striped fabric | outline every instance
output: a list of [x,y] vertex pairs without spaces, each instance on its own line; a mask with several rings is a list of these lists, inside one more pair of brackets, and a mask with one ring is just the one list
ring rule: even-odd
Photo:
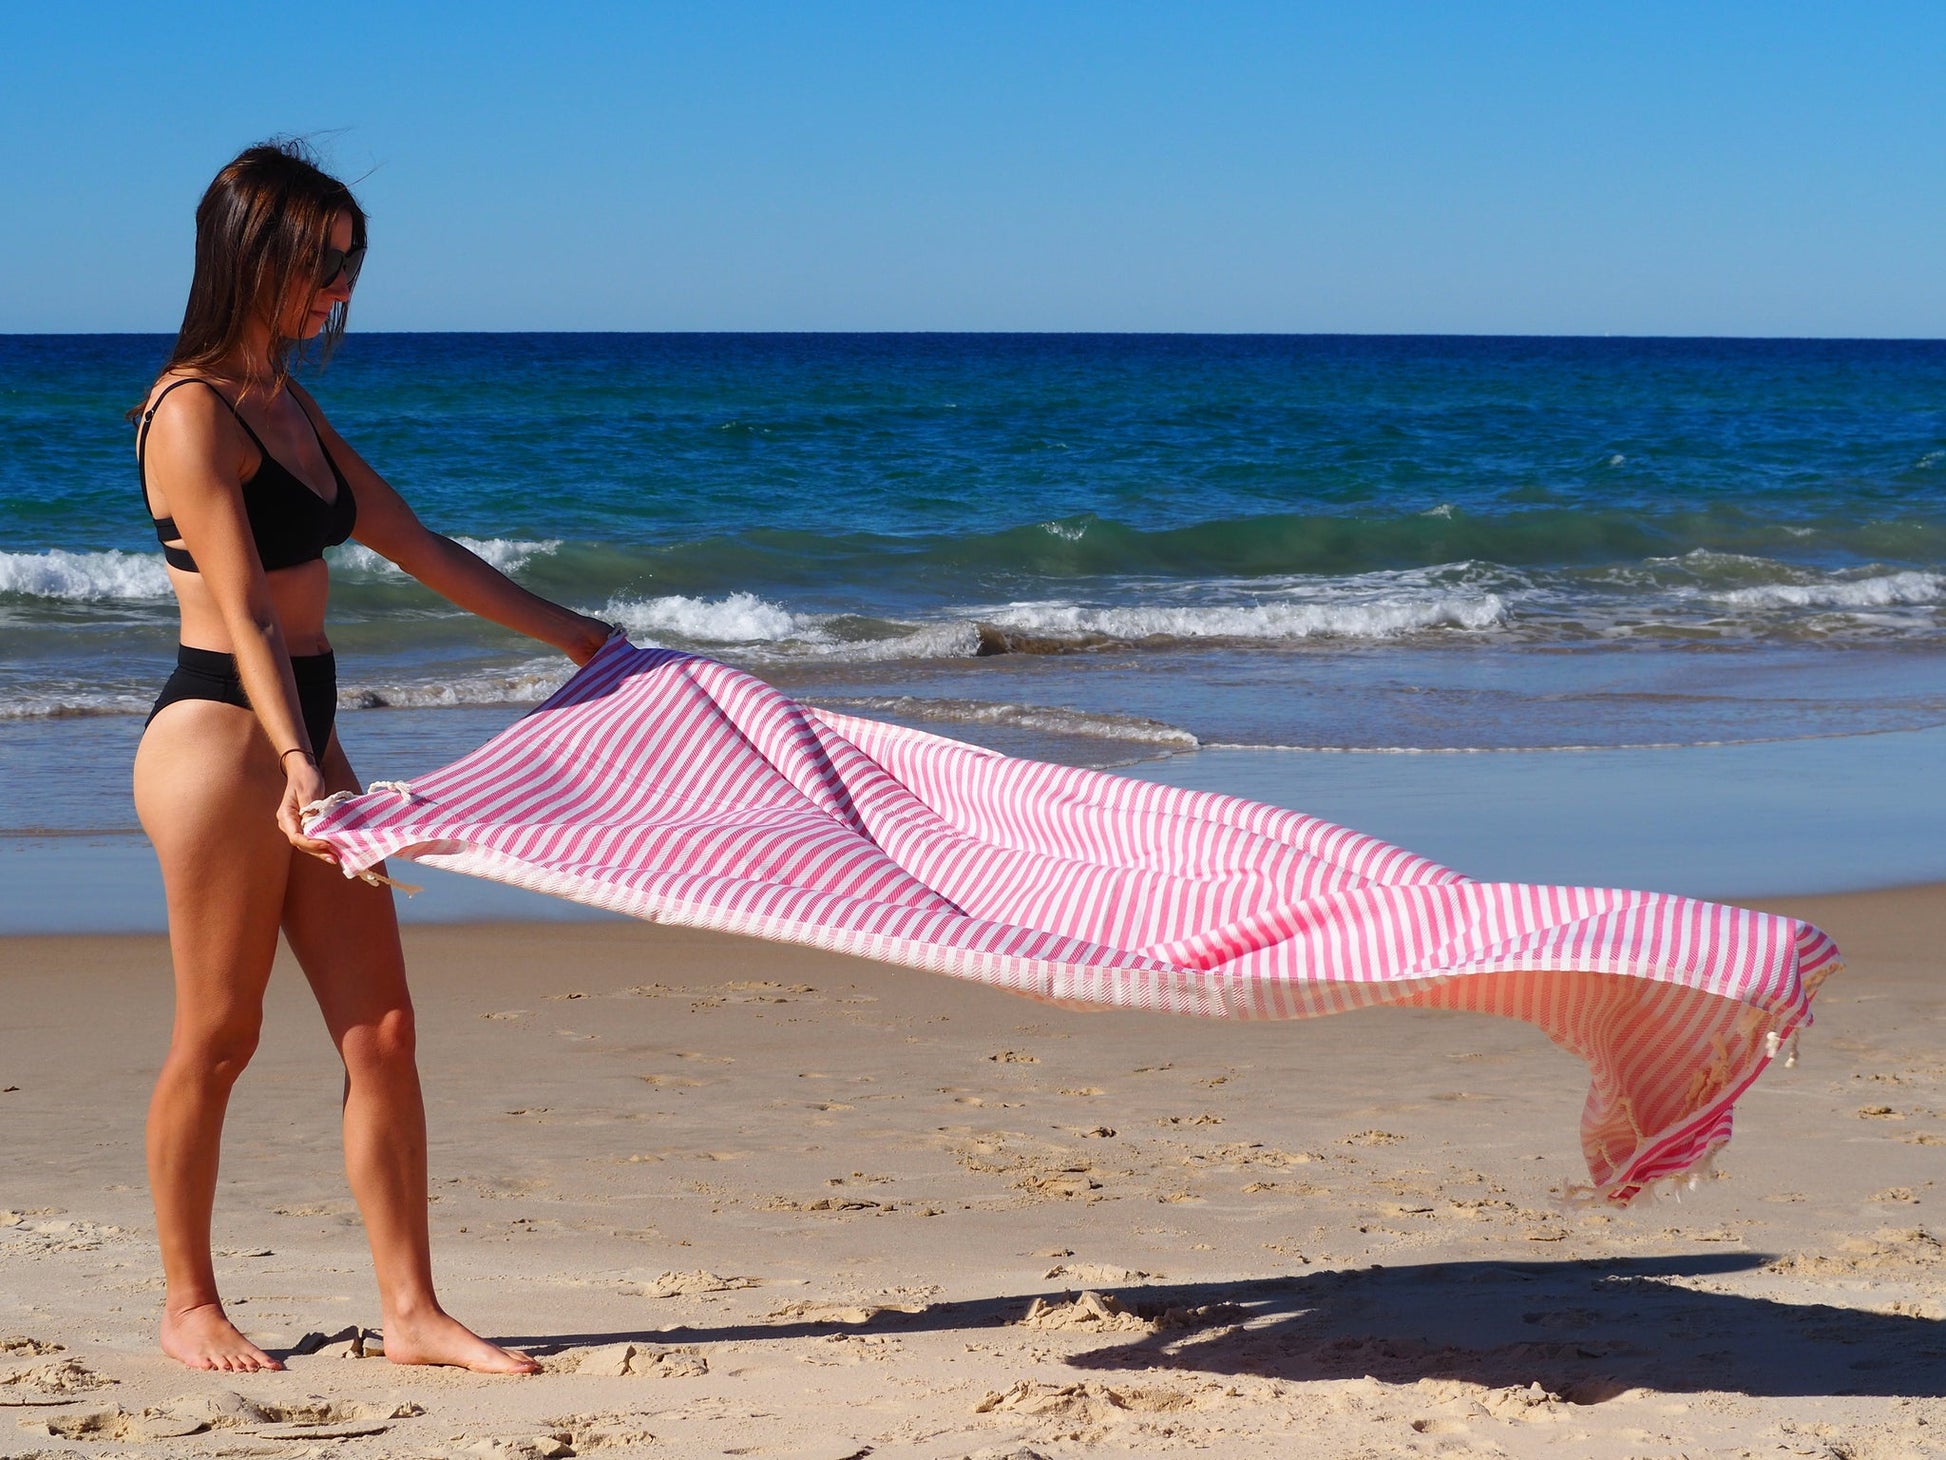
[[1626,1202],[1653,1182],[1695,1170],[1729,1137],[1732,1103],[1809,1016],[1810,995],[1838,958],[1830,938],[1802,922],[1656,893],[1476,882],[1418,856],[1315,818],[1238,799],[1013,758],[913,730],[817,710],[716,661],[613,641],[554,697],[478,750],[396,792],[373,792],[332,807],[311,828],[339,851],[348,875],[398,855],[640,917],[826,948],[978,981],[1070,1007],[1143,1009],[1213,1017],[1297,1019],[1383,1003],[1465,1010],[1525,1019],[1586,1060],[1593,1076],[1581,1130],[1595,1194]]

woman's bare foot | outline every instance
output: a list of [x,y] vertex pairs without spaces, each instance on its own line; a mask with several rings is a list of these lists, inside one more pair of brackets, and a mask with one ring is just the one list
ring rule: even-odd
[[482,1373],[525,1375],[541,1372],[541,1365],[530,1357],[489,1343],[437,1308],[411,1318],[387,1317],[384,1322],[383,1335],[385,1358],[396,1364],[455,1366]]
[[226,1316],[219,1302],[210,1302],[177,1311],[166,1307],[160,1326],[160,1346],[166,1354],[193,1369],[232,1372],[249,1372],[284,1369],[284,1365],[245,1338]]

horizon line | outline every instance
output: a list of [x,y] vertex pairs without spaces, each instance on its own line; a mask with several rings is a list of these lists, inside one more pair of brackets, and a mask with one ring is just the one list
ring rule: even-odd
[[[373,336],[532,336],[845,337],[1049,338],[1239,339],[1498,340],[1797,343],[1946,343],[1946,336],[1911,335],[1669,334],[1610,332],[1344,331],[1030,329],[1000,330],[954,329],[617,329],[557,328],[553,329],[366,329],[347,334],[345,339]],[[172,338],[175,330],[0,330],[0,339]]]

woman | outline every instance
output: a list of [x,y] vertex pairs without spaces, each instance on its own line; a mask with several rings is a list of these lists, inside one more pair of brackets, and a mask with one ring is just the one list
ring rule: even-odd
[[308,979],[346,1069],[343,1124],[347,1171],[373,1249],[388,1359],[515,1374],[539,1366],[474,1334],[442,1311],[430,1275],[424,1111],[415,1063],[413,1018],[390,891],[346,879],[301,825],[305,805],[358,784],[334,733],[335,677],[324,621],[329,579],[322,549],[353,537],[459,606],[559,648],[579,665],[595,654],[611,628],[525,591],[456,543],[427,530],[390,486],[347,445],[288,371],[305,342],[337,340],[365,250],[366,218],[346,187],[317,168],[297,143],[248,148],[217,175],[198,208],[194,281],[175,352],[141,409],[137,461],[181,611],[179,666],[160,695],[133,768],[136,809],[162,864],[177,998],[172,1040],[149,1110],[148,1157],[166,1285],[161,1347],[191,1368],[243,1371],[283,1367],[230,1324],[217,1291],[208,1244],[222,1124],[230,1092],[257,1044],[264,994],[280,927]]

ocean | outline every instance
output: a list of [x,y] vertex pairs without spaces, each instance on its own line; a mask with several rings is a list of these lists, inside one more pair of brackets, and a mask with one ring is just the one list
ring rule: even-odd
[[[1936,823],[1946,671],[1946,342],[1086,335],[353,335],[309,384],[340,429],[428,521],[540,592],[627,626],[633,638],[726,658],[816,702],[1039,755],[1262,795],[1386,835],[1445,837],[1493,876],[1530,873],[1513,849],[1600,839],[1579,807],[1651,812],[1641,849],[1648,871],[1681,867],[1653,844],[1719,831],[1727,785],[1767,785],[1781,814],[1694,873],[1714,892],[1946,876],[1938,836],[1898,831],[1900,814]],[[170,344],[161,336],[0,336],[0,765],[0,873],[129,851],[128,755],[173,654],[174,606],[138,490],[124,410],[141,395]],[[468,748],[563,680],[559,656],[463,615],[354,544],[334,553],[332,637],[342,667],[343,740],[366,776],[406,775]],[[1536,831],[1506,829],[1520,787],[1545,784]],[[1634,869],[1534,854],[1569,880]],[[1781,864],[1784,823],[1830,863]]]

